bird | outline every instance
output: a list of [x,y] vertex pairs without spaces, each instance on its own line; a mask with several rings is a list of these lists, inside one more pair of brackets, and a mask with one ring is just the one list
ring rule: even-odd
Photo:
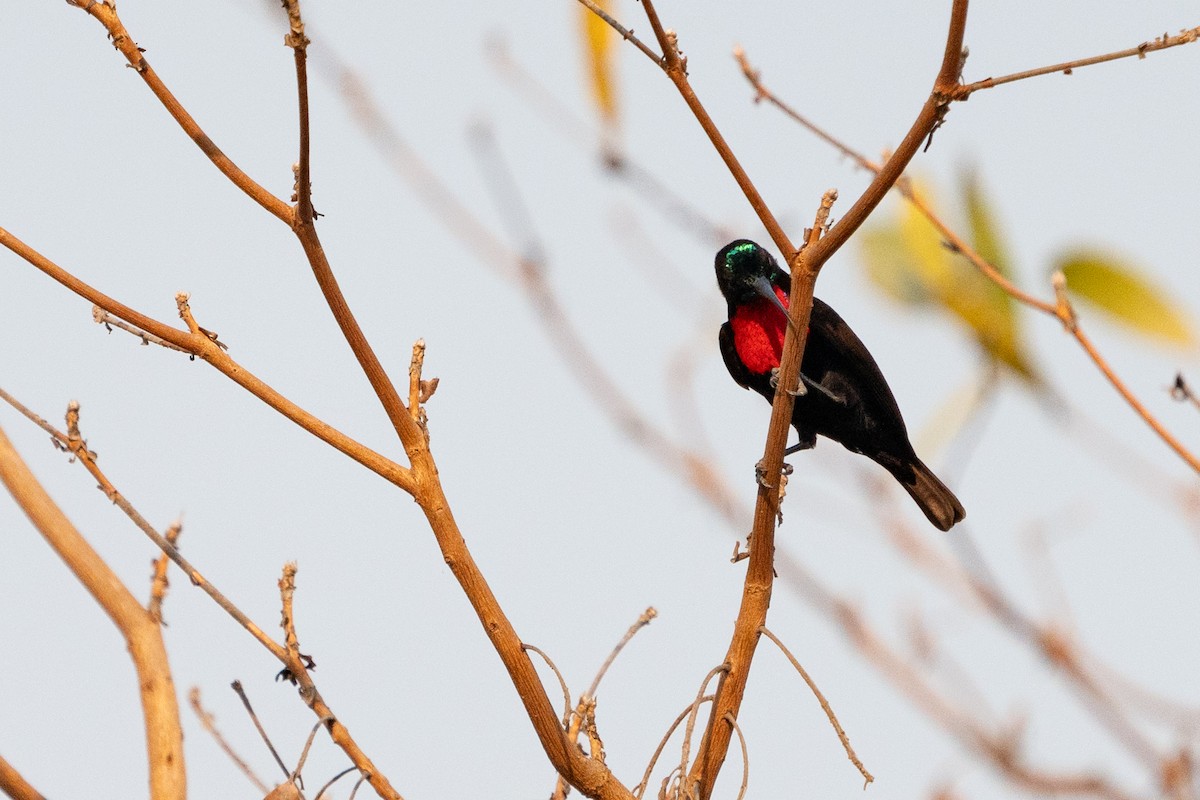
[[[954,494],[916,455],[896,400],[873,356],[845,321],[828,305],[814,296],[805,350],[802,358],[791,423],[800,438],[785,454],[815,447],[817,435],[839,442],[850,451],[866,456],[887,470],[913,499],[933,525],[944,532],[964,518],[965,510]],[[788,319],[790,276],[767,250],[747,239],[738,239],[723,247],[714,258],[718,286],[727,303],[729,320],[720,327],[719,344],[724,363],[735,382],[773,402]]]

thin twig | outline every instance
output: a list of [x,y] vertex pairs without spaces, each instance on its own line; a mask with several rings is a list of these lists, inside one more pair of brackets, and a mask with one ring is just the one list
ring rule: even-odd
[[[581,119],[570,105],[557,98],[534,72],[527,69],[513,58],[503,40],[493,39],[487,44],[487,52],[499,75],[510,83],[542,117],[547,125],[563,134],[568,141],[581,145],[593,139],[598,141],[599,157],[608,173],[622,181],[667,220],[718,248],[736,237],[726,226],[712,219],[688,197],[678,192],[669,182],[662,180],[613,140],[610,134]],[[623,225],[622,237],[628,234]]]
[[[607,671],[624,647],[638,631],[649,624],[657,615],[657,611],[651,606],[643,612],[613,649],[601,666],[588,689],[580,698],[574,712],[569,714],[569,725],[564,718],[569,742],[576,742],[582,726],[586,727],[590,744],[590,751],[594,758],[599,738],[595,731],[594,720],[595,698],[599,685]],[[568,785],[561,775],[557,779],[555,788],[552,794],[552,800],[561,800],[568,794]],[[569,704],[569,692],[560,674],[560,682]],[[557,669],[543,653],[542,655],[558,674]]]
[[835,713],[823,694],[805,669],[785,645],[767,628],[763,626],[759,630],[773,642],[789,660],[813,693],[834,729],[848,757],[863,777],[865,782],[864,788],[874,781],[874,777],[865,767],[855,752],[849,741],[848,737],[837,718]]
[[[72,454],[96,480],[102,492],[133,521],[135,525],[180,567],[194,584],[201,589],[291,671],[299,668],[298,681],[302,698],[320,719],[329,720],[330,737],[364,773],[371,775],[371,784],[382,797],[400,800],[400,796],[361,748],[324,702],[303,665],[303,660],[298,664],[291,661],[287,650],[272,639],[214,586],[179,553],[178,549],[157,532],[115,487],[97,465],[95,456],[78,430],[78,404],[72,404],[68,433],[58,432],[43,421],[42,427],[50,432],[64,449]],[[190,325],[195,325],[184,299],[181,303],[181,313]],[[36,421],[36,415],[25,414]]]
[[219,747],[264,796],[272,789],[255,774],[250,766],[238,755],[216,727],[215,718],[201,704],[199,687],[193,687],[188,694],[189,703],[204,730],[212,737]]
[[[967,16],[968,0],[953,0],[942,61],[929,95],[902,141],[860,197],[831,229],[821,237],[823,224],[816,224],[805,248],[797,253],[779,247],[787,255],[792,277],[789,310],[790,323],[785,330],[779,385],[797,386],[817,276],[830,257],[854,233],[900,177],[923,142],[927,142],[946,115],[946,92],[957,84],[961,66],[963,40]],[[751,548],[741,604],[727,655],[730,671],[719,690],[710,721],[731,712],[737,717],[761,628],[765,624],[774,578],[774,534],[779,514],[779,490],[768,484],[782,474],[782,460],[791,421],[794,397],[787,391],[776,393],[761,463],[766,479],[758,484]],[[710,726],[690,778],[699,781],[701,800],[708,800],[730,744],[731,732],[727,726]],[[650,0],[644,0],[650,15]]]
[[296,562],[286,562],[282,570],[282,574],[278,584],[281,600],[281,616],[280,627],[284,630],[285,648],[286,652],[285,669],[280,675],[294,683],[313,666],[311,660],[300,652],[294,613],[294,601],[298,566]]
[[661,66],[664,58],[635,36],[632,29],[627,29],[592,0],[578,0],[581,4],[604,21],[626,40],[630,42],[635,46],[656,64]]
[[[1038,299],[1016,286],[943,221],[922,197],[915,192],[907,182],[900,181],[894,186],[939,233],[953,251],[961,254],[982,274],[1019,302],[1043,313],[1056,316],[1110,383],[1151,429],[1182,459],[1195,471],[1200,472],[1200,459],[1183,445],[1133,394],[1122,380],[1118,377],[1079,326],[1075,311],[1065,292],[1065,279],[1056,279],[1056,302],[1052,303]],[[760,73],[751,67],[743,54],[738,55],[743,72],[755,90],[757,99],[765,99],[866,168],[880,174],[880,168],[853,149],[804,118],[779,99],[763,85]]]
[[67,0],[70,4],[80,8],[96,19],[104,26],[113,45],[125,58],[184,131],[223,174],[240,189],[271,214],[290,225],[294,214],[289,206],[253,180],[230,160],[205,133],[160,79],[144,56],[143,51],[128,32],[117,14],[115,3],[111,0]]
[[1144,42],[1134,47],[1101,55],[1069,61],[1015,73],[996,78],[989,78],[959,86],[952,95],[953,100],[967,100],[974,92],[1033,77],[1055,73],[1072,74],[1075,69],[1096,64],[1132,57],[1143,59],[1149,53],[1194,42],[1200,37],[1200,27],[1181,30],[1179,34],[1173,36],[1165,34],[1152,40]]
[[299,156],[296,168],[295,200],[296,204],[294,225],[310,225],[315,218],[311,198],[312,192],[310,158],[310,133],[307,70],[307,47],[311,42],[305,34],[298,0],[282,0],[289,22],[289,31],[284,40],[285,46],[293,49],[297,83],[299,125]]
[[[357,767],[349,767],[338,773],[323,785],[315,796],[314,800],[321,800],[327,790],[331,788],[336,782],[346,775],[351,773],[357,771]],[[365,780],[366,775],[361,777],[360,780]]]
[[67,433],[58,431],[19,404],[1,389],[0,397],[11,403],[51,435],[63,450],[70,453],[95,479],[99,488],[112,503],[122,510],[143,533],[184,572],[193,584],[209,595],[211,599],[278,658],[283,654],[283,649],[268,636],[182,556],[178,549],[150,524],[115,486],[98,466],[95,453],[88,449],[86,442],[79,433],[79,404],[73,403],[68,407],[72,418]]
[[585,696],[595,697],[599,685],[609,668],[623,649],[636,634],[643,628],[649,625],[652,620],[656,618],[658,612],[652,607],[648,607],[630,627],[622,638],[616,645],[605,660],[588,688]]
[[[321,727],[332,720],[319,720],[312,728],[301,753],[296,766],[291,772],[290,778],[293,782],[299,779],[313,743],[317,734]],[[303,789],[302,780],[299,784]]]
[[547,266],[540,256],[544,249],[537,238],[515,181],[492,138],[480,129],[475,137],[488,185],[497,198],[508,198],[510,202],[498,202],[497,206],[525,250],[534,255],[518,259],[520,283],[549,333],[548,339],[555,347],[574,376],[619,429],[667,467],[675,475],[681,475],[710,501],[727,520],[735,523],[745,519],[745,515],[728,487],[708,460],[655,425],[613,375],[603,368],[575,326],[546,275]]
[[1115,373],[1106,360],[1099,352],[1077,322],[1077,316],[1066,294],[1066,281],[1061,272],[1055,275],[1054,286],[1059,301],[1057,315],[1064,326],[1065,330],[1073,336],[1116,391],[1124,398],[1126,402],[1160,438],[1166,444],[1195,471],[1200,473],[1200,459],[1183,445],[1149,410],[1132,392],[1120,377]]
[[539,655],[552,670],[559,682],[564,701],[564,710],[562,720],[562,724],[564,729],[568,726],[572,711],[571,706],[571,694],[564,677],[553,661],[546,653],[536,646],[525,643],[522,643],[522,650],[534,652]]
[[732,727],[738,738],[743,762],[743,772],[742,779],[736,800],[743,800],[747,790],[749,773],[748,752],[747,744],[744,736],[735,718],[732,713],[727,713],[723,720]]
[[412,494],[414,487],[411,471],[347,436],[292,402],[233,359],[197,325],[195,330],[182,331],[142,314],[93,288],[24,243],[5,229],[0,228],[0,245],[7,248],[72,292],[146,332],[169,342],[192,355],[202,359],[266,404],[305,430],[392,483]]
[[0,398],[6,402],[28,419],[51,435],[53,443],[60,449],[69,450],[69,437],[64,433],[57,430],[54,426],[21,403],[4,389],[0,388]]
[[693,712],[697,706],[707,702],[711,703],[715,699],[715,695],[705,695],[685,708],[675,719],[662,737],[645,770],[641,781],[635,788],[634,792],[638,800],[642,798],[647,787],[652,771],[674,732]]
[[[186,775],[179,708],[161,628],[117,575],[74,526],[38,481],[0,428],[0,481],[12,496],[16,504],[115,626],[123,639],[136,672],[144,725],[151,796],[155,798],[182,797],[186,794]],[[80,439],[78,452],[86,452],[86,446]]]
[[774,105],[799,124],[855,162],[863,169],[876,173],[882,168],[879,164],[867,158],[812,122],[806,117],[800,114],[791,106],[784,103],[775,95],[766,88],[761,79],[761,71],[751,65],[742,47],[735,47],[733,54],[746,78],[755,90],[754,103],[765,100]]
[[413,344],[409,373],[409,412],[415,421],[421,424],[421,379],[426,345],[424,339],[419,339]]
[[[651,0],[643,0],[643,7],[665,55],[661,58],[651,56],[672,81],[715,148],[779,250],[784,253],[789,261],[795,252],[790,240],[703,105],[688,82],[685,58],[679,53],[677,35],[664,29]],[[607,14],[600,14],[601,18],[620,32],[626,30]],[[598,14],[599,10],[590,0],[579,0]]]
[[231,682],[231,687],[241,700],[256,729],[279,767],[285,776],[290,778],[292,773],[284,763],[281,757],[275,748],[252,706],[243,686],[239,680]]
[[285,41],[294,51],[300,115],[300,152],[297,170],[297,209],[292,222],[292,228],[300,242],[326,303],[399,438],[412,458],[416,449],[425,445],[423,431],[409,415],[394,384],[379,360],[344,296],[316,231],[315,216],[311,204],[311,185],[309,173],[309,138],[307,72],[307,40],[299,15],[298,0],[287,0],[284,6],[288,9],[291,31]]
[[[690,777],[688,772],[690,751],[693,733],[702,701],[709,683],[715,676],[720,675],[717,688],[714,694],[716,698],[714,704],[719,701],[724,684],[730,670],[729,663],[722,663],[708,672],[700,686],[688,717],[683,737],[680,760],[678,768],[681,783],[684,783],[684,796],[693,796],[697,778]],[[709,741],[716,717],[715,712],[709,715],[707,726],[701,744],[701,748]],[[702,749],[698,753],[698,758],[702,758],[704,754]]]
[[[151,596],[148,606],[148,610],[153,618],[160,624],[165,624],[162,615],[162,606],[169,584],[168,575],[169,557],[164,551],[154,562],[154,572],[152,578]],[[164,537],[171,545],[176,546],[182,531],[182,520],[177,520],[169,526]]]
[[127,332],[140,339],[143,345],[155,344],[175,351],[187,353],[187,350],[127,323],[111,314],[99,305],[93,305],[93,320],[98,324],[104,325],[110,332],[114,327]]

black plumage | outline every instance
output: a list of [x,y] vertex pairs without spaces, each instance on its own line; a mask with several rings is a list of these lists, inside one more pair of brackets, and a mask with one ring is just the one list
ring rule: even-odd
[[[814,447],[818,434],[839,442],[849,450],[865,455],[888,470],[915,500],[932,524],[945,531],[964,518],[965,511],[955,496],[926,466],[913,451],[899,407],[878,365],[856,334],[831,307],[814,297],[807,342],[800,369],[806,393],[796,397],[791,421],[800,439],[788,452]],[[719,329],[720,351],[731,376],[741,386],[754,390],[771,402],[776,394],[773,384],[787,322],[786,304],[791,278],[767,251],[749,240],[736,240],[718,251],[715,264],[718,284],[727,301],[729,320]]]

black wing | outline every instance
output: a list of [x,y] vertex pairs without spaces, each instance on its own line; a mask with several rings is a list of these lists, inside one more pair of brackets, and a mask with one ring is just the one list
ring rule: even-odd
[[879,367],[865,346],[845,321],[831,307],[814,297],[809,336],[801,368],[810,379],[819,383],[831,392],[844,398],[852,413],[847,418],[839,418],[835,427],[840,428],[845,424],[859,435],[848,435],[849,431],[825,431],[818,427],[818,432],[837,438],[847,446],[860,452],[865,442],[852,441],[864,436],[868,441],[883,430],[898,435],[898,442],[881,442],[884,449],[898,448],[903,454],[911,450],[899,407]]
[[730,324],[726,322],[721,327],[719,333],[719,344],[721,354],[728,371],[733,379],[744,388],[748,389],[752,387],[755,377],[745,366],[741,361],[736,350],[733,332]]

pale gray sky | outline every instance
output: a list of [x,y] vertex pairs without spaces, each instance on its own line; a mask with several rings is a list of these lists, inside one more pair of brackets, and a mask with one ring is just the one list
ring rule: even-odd
[[[517,3],[310,3],[314,185],[322,239],[349,300],[385,364],[402,380],[413,339],[428,342],[427,373],[442,379],[428,412],[440,473],[467,541],[523,638],[551,653],[577,693],[646,605],[661,614],[625,651],[600,690],[599,718],[611,767],[632,786],[662,733],[725,653],[744,570],[727,562],[736,531],[614,428],[559,358],[518,286],[497,276],[383,163],[322,73],[324,46],[358,70],[406,140],[485,222],[506,236],[469,142],[469,127],[489,123],[520,184],[550,261],[550,278],[588,343],[656,423],[677,431],[679,392],[667,370],[682,350],[696,358],[695,403],[715,465],[749,506],[768,406],[730,383],[715,348],[723,307],[712,278],[712,245],[677,227],[597,164],[594,141],[565,135],[495,70],[484,44],[494,36],[576,116],[591,119],[574,0]],[[276,630],[280,566],[299,561],[298,628],[323,695],[406,798],[544,797],[553,777],[505,674],[410,499],[294,427],[206,366],[94,326],[89,307],[10,254],[2,253],[0,385],[54,421],[72,398],[83,404],[83,429],[112,480],[160,528],[183,513],[185,554],[265,629]],[[186,138],[85,13],[59,2],[10,7],[0,67],[0,224],[102,291],[162,320],[174,320],[174,292],[188,290],[199,324],[219,332],[237,360],[321,418],[395,458],[403,455],[331,318],[290,233],[231,186]],[[868,284],[851,245],[827,267],[817,291],[852,323],[887,373],[919,447],[968,508],[965,526],[1003,585],[1032,616],[1066,618],[1030,554],[1031,536],[1043,535],[1076,632],[1110,667],[1184,704],[1197,705],[1197,529],[1165,497],[1196,479],[1132,414],[1055,322],[1025,314],[1028,338],[1057,392],[1132,455],[1074,431],[1011,385],[949,449],[939,448],[947,417],[980,377],[975,353],[949,320],[895,308]],[[1200,167],[1195,142],[1200,44],[983,92],[958,106],[914,167],[950,201],[959,169],[975,166],[996,208],[1024,287],[1046,297],[1050,259],[1080,241],[1112,248],[1140,263],[1189,310],[1196,310]],[[729,52],[740,43],[774,89],[869,155],[897,144],[926,95],[940,60],[949,3],[663,3],[658,11],[679,34],[694,86],[795,239],[827,187],[839,188],[843,212],[868,177],[771,109],[756,105]],[[0,502],[0,752],[49,797],[137,798],[145,793],[144,749],[135,678],[116,631],[4,495]],[[1026,753],[1045,768],[1092,767],[1149,796],[1142,770],[1028,651],[907,565],[882,534],[858,476],[863,464],[830,442],[797,457],[779,542],[906,649],[905,621],[919,611],[945,652],[986,693],[980,716],[1026,726]],[[155,68],[216,143],[251,176],[286,198],[296,153],[293,66],[274,4],[123,2],[121,16]],[[1012,796],[1006,786],[904,699],[791,587],[780,585],[770,623],[819,682],[876,781],[871,797],[919,798],[946,782],[974,800]],[[175,572],[165,631],[179,690],[198,685],[224,732],[263,775],[279,778],[227,684],[240,678],[286,759],[294,759],[314,720],[288,686],[271,682],[279,665]],[[977,3],[970,12],[966,77],[974,79],[1123,48],[1200,23],[1194,1]],[[755,797],[858,797],[862,786],[811,696],[769,646],[756,661],[743,714]],[[622,141],[641,164],[739,237],[764,238],[758,223],[669,81],[628,45],[619,53]],[[137,593],[146,594],[153,547],[29,424],[0,408],[0,423],[74,521]],[[1152,346],[1084,312],[1084,323],[1130,385],[1189,446],[1200,446],[1195,413],[1164,394],[1177,369],[1196,371],[1196,354]],[[255,796],[185,709],[192,797]],[[348,762],[322,737],[304,771],[311,790]],[[949,553],[947,542],[897,492],[891,499],[921,536]],[[649,33],[639,5],[622,1],[615,11],[637,31]],[[931,679],[961,701],[951,668],[926,666]],[[734,797],[739,769],[732,754],[718,791]],[[670,295],[648,270],[660,268],[686,285]],[[642,258],[630,217],[657,247]],[[1171,726],[1148,726],[1157,745],[1173,742]]]

